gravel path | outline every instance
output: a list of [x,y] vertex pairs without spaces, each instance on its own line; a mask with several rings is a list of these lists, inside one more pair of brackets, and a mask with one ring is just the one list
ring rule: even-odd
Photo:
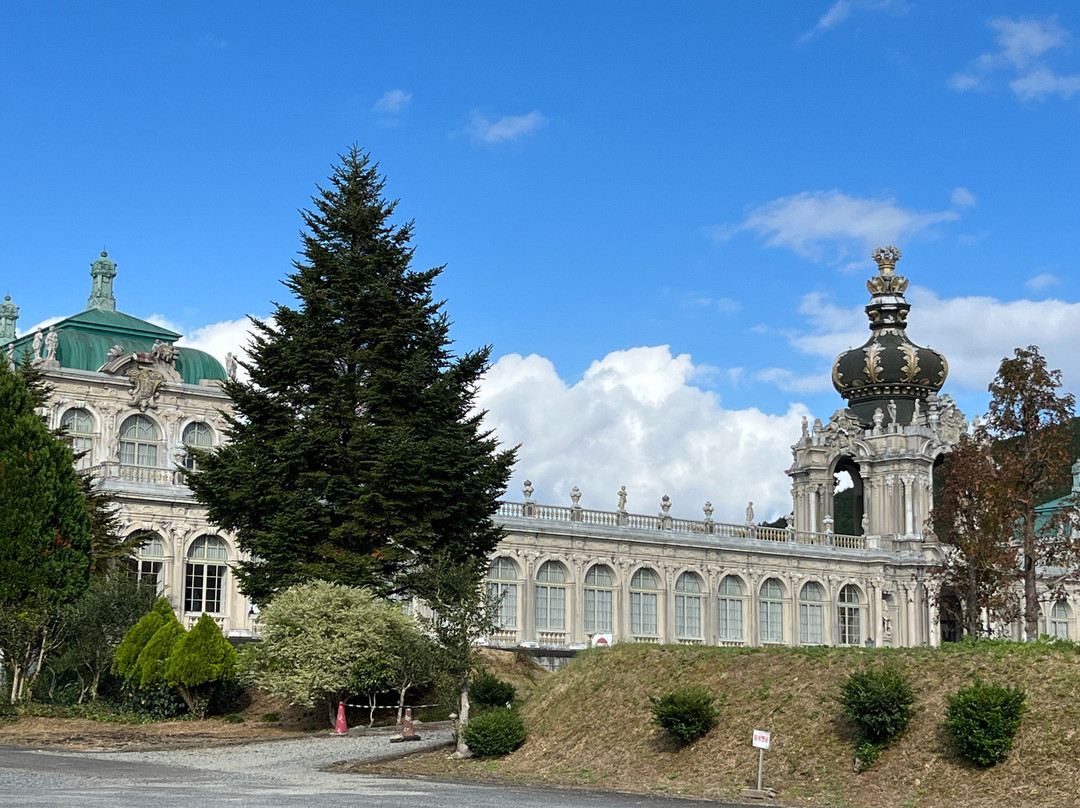
[[453,731],[448,729],[419,731],[421,741],[405,743],[389,743],[397,734],[381,733],[353,734],[343,737],[309,737],[298,739],[265,741],[225,746],[162,751],[93,753],[94,757],[117,761],[163,765],[227,773],[237,778],[265,784],[270,781],[292,786],[342,776],[319,771],[327,766],[344,761],[374,761],[417,752],[449,744],[453,739]]

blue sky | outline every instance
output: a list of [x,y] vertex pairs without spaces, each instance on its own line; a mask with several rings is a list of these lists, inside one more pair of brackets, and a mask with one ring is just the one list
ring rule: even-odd
[[842,403],[827,379],[834,354],[864,340],[870,249],[891,242],[905,252],[898,269],[910,279],[910,337],[945,353],[952,368],[946,388],[969,416],[986,409],[986,386],[1001,358],[1018,345],[1038,344],[1075,393],[1080,387],[1080,289],[1074,276],[1080,108],[1080,7],[1066,3],[804,1],[760,3],[177,3],[25,4],[6,9],[0,36],[0,226],[6,253],[0,286],[21,307],[20,330],[85,308],[89,265],[104,244],[119,265],[116,292],[121,310],[171,325],[219,356],[243,343],[243,316],[267,314],[299,245],[299,213],[340,152],[357,142],[380,163],[403,218],[416,220],[416,266],[448,265],[438,284],[462,350],[491,342],[497,361],[480,395],[503,441],[523,444],[511,496],[529,476],[543,500],[562,502],[576,483],[588,507],[613,508],[619,484],[628,484],[631,510],[653,512],[666,492],[680,514],[693,516],[708,497],[722,519],[738,521],[749,498],[763,517],[782,514],[790,507],[785,469],[802,414],[825,419]]

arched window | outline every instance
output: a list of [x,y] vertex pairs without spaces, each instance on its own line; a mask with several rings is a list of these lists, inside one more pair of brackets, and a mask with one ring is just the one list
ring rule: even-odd
[[596,564],[587,571],[584,581],[584,629],[586,633],[611,633],[613,629],[613,617],[614,577],[610,568],[604,565]]
[[734,574],[723,577],[719,587],[718,634],[720,641],[735,642],[743,642],[743,603],[744,593],[741,581]]
[[821,645],[824,641],[824,603],[825,595],[823,587],[818,582],[808,582],[803,587],[800,594],[799,610],[800,632],[800,643],[804,645]]
[[677,578],[675,589],[676,637],[682,639],[700,639],[702,635],[701,604],[702,585],[699,576],[689,572],[684,572]]
[[849,584],[842,588],[839,595],[838,614],[839,644],[843,645],[860,646],[862,641],[861,631],[860,598],[858,588]]
[[660,585],[660,579],[656,572],[648,568],[642,568],[637,571],[632,578],[630,583],[631,617],[631,634],[639,636],[658,636],[658,592]]
[[1054,637],[1058,637],[1064,639],[1069,639],[1070,635],[1069,628],[1069,606],[1063,601],[1056,601],[1051,610],[1050,617],[1049,634]]
[[512,559],[504,557],[498,557],[492,560],[488,574],[488,592],[491,598],[499,601],[499,628],[505,630],[512,630],[517,628],[517,611],[518,567]]
[[539,569],[536,575],[535,625],[536,631],[547,631],[560,632],[565,630],[566,574],[563,565],[553,561],[547,561]]
[[152,583],[158,595],[164,594],[164,583],[162,570],[165,554],[162,540],[156,533],[146,532],[144,543],[137,549],[133,563],[133,568],[138,580]]
[[185,559],[185,584],[184,611],[189,612],[219,614],[223,612],[223,588],[228,554],[226,546],[222,540],[213,536],[201,536],[192,543]]
[[[207,449],[213,445],[213,433],[207,424],[200,422],[192,422],[185,427],[183,432],[182,441],[185,447],[193,447],[201,449]],[[197,463],[195,459],[189,452],[185,452],[183,465],[190,470],[197,470]]]
[[62,418],[61,427],[69,436],[71,443],[71,447],[76,456],[75,466],[79,469],[85,469],[93,465],[92,447],[95,434],[93,417],[86,409],[76,408],[67,411]]
[[124,465],[154,468],[158,467],[158,448],[160,439],[157,427],[150,419],[142,415],[133,415],[126,419],[121,426],[120,435],[120,463]]
[[760,641],[764,644],[782,644],[784,640],[783,611],[783,588],[780,582],[774,578],[770,578],[763,582],[759,591],[759,607]]

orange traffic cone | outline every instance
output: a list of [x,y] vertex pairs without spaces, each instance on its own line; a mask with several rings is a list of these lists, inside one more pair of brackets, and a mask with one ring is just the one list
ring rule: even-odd
[[331,734],[335,736],[344,736],[348,734],[348,730],[345,712],[345,706],[343,701],[339,701],[335,729]]

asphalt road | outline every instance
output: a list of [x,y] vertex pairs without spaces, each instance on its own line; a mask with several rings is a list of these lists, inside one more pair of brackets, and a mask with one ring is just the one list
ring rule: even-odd
[[651,806],[668,808],[719,807],[719,803],[580,791],[465,784],[323,772],[318,768],[346,758],[371,756],[371,750],[345,748],[351,739],[309,739],[214,748],[140,753],[67,753],[0,747],[0,806],[124,806],[175,806],[207,808],[281,806],[420,806],[467,806],[471,808],[518,806],[542,808],[607,808],[615,806]]

